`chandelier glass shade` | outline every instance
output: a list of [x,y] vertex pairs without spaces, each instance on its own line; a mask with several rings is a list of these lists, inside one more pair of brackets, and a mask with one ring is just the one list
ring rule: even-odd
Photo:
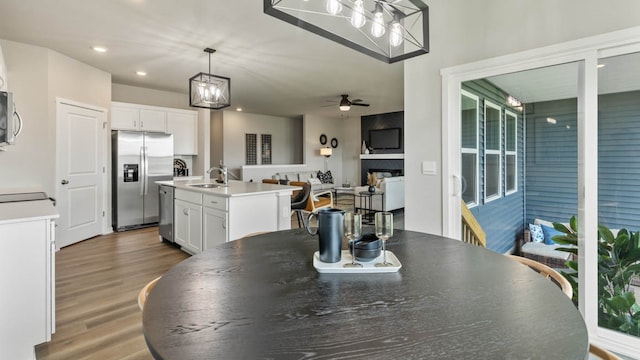
[[429,17],[428,6],[420,0],[264,0],[264,12],[269,15],[388,63],[400,61],[429,52]]
[[230,78],[211,74],[211,54],[216,51],[207,47],[204,51],[209,53],[209,73],[200,72],[189,79],[190,107],[196,107],[212,109],[222,109],[230,106]]

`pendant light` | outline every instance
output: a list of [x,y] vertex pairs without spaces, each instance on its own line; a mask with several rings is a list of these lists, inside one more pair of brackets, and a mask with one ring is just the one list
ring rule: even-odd
[[221,109],[230,106],[230,78],[211,74],[211,55],[217,50],[205,47],[204,52],[208,53],[209,59],[209,73],[201,72],[190,78],[189,82],[190,104],[191,107],[196,107],[212,109]]
[[429,7],[421,0],[273,0],[264,0],[264,13],[276,18],[387,63],[393,63],[429,52]]

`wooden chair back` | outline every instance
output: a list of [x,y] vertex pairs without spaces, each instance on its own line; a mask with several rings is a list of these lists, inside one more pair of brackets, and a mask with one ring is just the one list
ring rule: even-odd
[[603,360],[621,360],[621,358],[606,350],[593,344],[589,344],[589,354]]
[[471,212],[466,205],[466,204],[463,200],[461,207],[462,213],[462,241],[468,243],[482,247],[486,247],[486,235],[479,223]]
[[279,181],[275,179],[262,179],[262,183],[275,184],[279,184]]
[[[310,194],[307,201],[307,205],[304,210],[310,212],[314,212],[318,209],[328,207],[332,208],[334,206],[333,197],[333,193],[330,189],[326,191],[323,191],[312,194]],[[304,188],[305,184],[309,184],[305,182],[290,181],[292,182],[288,183],[292,186],[300,186]],[[314,197],[318,199],[314,201]]]
[[565,278],[559,273],[548,266],[531,259],[523,257],[512,255],[506,255],[511,258],[527,266],[537,272],[546,279],[550,280],[560,287],[564,294],[571,300],[573,296],[573,289],[569,281]]
[[156,284],[161,278],[161,276],[154,279],[145,285],[141,290],[138,295],[138,305],[141,311],[142,311],[147,300],[148,296],[150,292]]

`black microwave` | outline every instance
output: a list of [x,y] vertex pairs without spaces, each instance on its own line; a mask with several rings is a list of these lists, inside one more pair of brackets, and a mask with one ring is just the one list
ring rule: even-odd
[[10,92],[0,91],[0,146],[13,144],[16,138],[22,130],[22,121],[19,115],[16,111],[13,99],[13,94]]

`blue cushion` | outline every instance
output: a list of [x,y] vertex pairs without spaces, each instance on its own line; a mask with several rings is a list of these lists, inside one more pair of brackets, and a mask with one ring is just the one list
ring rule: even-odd
[[541,225],[529,224],[530,235],[533,242],[537,242],[540,243],[544,242],[544,234]]
[[559,231],[558,231],[551,227],[545,225],[541,225],[544,235],[544,243],[548,245],[551,245],[556,244],[552,239],[553,236],[559,235],[563,235],[565,234]]

